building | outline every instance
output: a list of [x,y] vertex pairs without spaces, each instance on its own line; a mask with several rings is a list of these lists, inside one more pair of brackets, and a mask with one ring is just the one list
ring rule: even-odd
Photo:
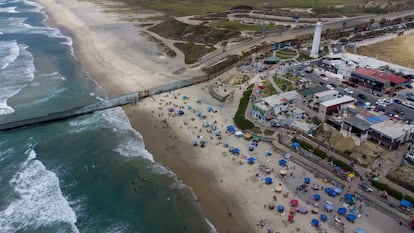
[[368,139],[373,142],[379,145],[383,146],[389,150],[395,150],[399,148],[404,142],[411,141],[414,137],[414,129],[409,125],[397,122],[398,121],[392,121],[388,120],[388,121],[381,122],[370,126],[370,130],[368,134]]
[[322,29],[322,22],[319,20],[316,24],[313,39],[312,48],[311,52],[310,57],[314,58],[318,58],[319,57],[320,41]]
[[295,89],[294,91],[285,92],[280,94],[269,96],[261,99],[256,102],[253,106],[252,115],[256,117],[257,118],[263,119],[270,114],[271,115],[275,115],[279,113],[280,112],[284,112],[288,111],[289,104],[294,103],[297,98],[298,94]]
[[335,90],[327,90],[325,91],[319,92],[314,94],[312,100],[308,105],[310,108],[317,112],[318,112],[320,104],[321,103],[338,97],[339,92]]
[[356,82],[366,87],[375,91],[381,92],[385,89],[389,87],[396,89],[400,89],[404,86],[409,83],[406,79],[394,74],[368,68],[359,68],[351,73],[351,81]]
[[339,111],[342,107],[349,104],[353,104],[355,101],[355,99],[354,98],[350,96],[345,95],[341,97],[333,99],[320,103],[320,104],[318,112],[318,117],[323,121],[325,120],[326,116],[334,113]]
[[329,90],[327,87],[323,86],[318,86],[314,88],[308,88],[302,89],[297,91],[298,95],[298,102],[300,102],[306,104],[313,99],[313,95],[316,93],[317,93]]

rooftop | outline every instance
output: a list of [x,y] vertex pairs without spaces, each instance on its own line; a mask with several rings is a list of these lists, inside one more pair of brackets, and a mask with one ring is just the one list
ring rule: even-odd
[[274,95],[269,96],[262,99],[262,101],[266,102],[268,105],[273,106],[278,105],[289,102],[290,101],[296,99],[297,93],[295,90],[293,91],[285,92],[280,94]]
[[406,124],[404,124],[397,122],[392,121],[388,120],[390,121],[386,121],[371,125],[370,128],[393,139],[396,139],[401,137],[405,135],[406,131],[410,131],[414,129],[413,128]]
[[344,96],[323,102],[320,104],[327,107],[336,105],[341,104],[348,103],[356,100],[352,97],[347,95],[344,95]]
[[297,92],[301,95],[305,97],[311,95],[315,94],[316,93],[328,90],[328,88],[324,86],[318,86],[316,87],[311,89],[309,88],[298,90]]
[[338,94],[338,91],[336,90],[326,90],[328,91],[324,91],[316,93],[313,95],[317,98],[320,98],[325,96],[334,95]]
[[[407,80],[395,74],[385,72],[368,68],[359,68],[354,71],[354,72],[360,74],[361,74],[374,79],[382,83],[386,83],[388,81],[389,81],[396,84],[400,84],[406,82],[407,82]],[[384,82],[384,79],[385,80],[387,81]]]
[[371,124],[365,120],[355,116],[353,117],[345,118],[345,122],[351,125],[352,126],[357,128],[363,131],[370,129]]

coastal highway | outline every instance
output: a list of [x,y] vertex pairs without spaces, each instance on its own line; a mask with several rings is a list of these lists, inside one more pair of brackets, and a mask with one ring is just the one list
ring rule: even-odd
[[[232,44],[225,47],[227,48],[218,49],[200,59],[200,61],[194,66],[198,66],[200,65],[206,67],[210,66],[218,62],[228,56],[228,55],[241,54],[242,51],[266,41],[267,42],[280,42],[288,40],[293,39],[298,36],[305,35],[313,33],[314,29],[313,25],[311,26],[305,27],[283,31],[271,32],[266,33],[264,39],[262,36],[258,37],[255,37],[237,44]],[[402,11],[379,15],[365,15],[349,18],[344,18],[329,22],[323,24],[323,30],[330,29],[330,30],[334,29],[343,28],[344,21],[347,27],[368,22],[372,19],[379,21],[384,18],[387,19],[392,19],[407,16],[414,15],[414,9],[409,10]]]

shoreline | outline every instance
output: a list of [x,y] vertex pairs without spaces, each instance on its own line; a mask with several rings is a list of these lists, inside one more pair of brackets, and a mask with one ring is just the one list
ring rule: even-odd
[[[143,136],[145,147],[153,156],[155,161],[163,165],[176,174],[178,179],[183,180],[186,185],[189,186],[197,197],[203,212],[218,232],[240,233],[241,232],[252,232],[250,225],[240,216],[238,206],[233,206],[233,212],[231,218],[227,207],[232,201],[232,197],[228,194],[224,194],[211,179],[212,178],[203,168],[197,167],[184,159],[177,160],[179,154],[175,152],[175,159],[168,158],[160,148],[158,143],[150,143],[157,141],[168,141],[168,137],[162,132],[150,128],[147,126],[161,123],[155,119],[151,113],[132,106],[127,106],[123,108],[131,123],[131,126]],[[100,51],[96,51],[94,46],[90,46],[93,40],[88,39],[88,35],[82,35],[81,32],[88,29],[80,29],[81,26],[67,20],[74,17],[75,22],[78,20],[70,10],[64,8],[53,0],[34,0],[38,3],[42,5],[44,10],[48,17],[44,23],[50,26],[58,28],[63,32],[72,38],[74,54],[82,65],[84,72],[86,72],[90,78],[105,90],[110,97],[130,90],[123,85],[117,85],[115,81],[108,78],[115,72],[109,68],[100,67]],[[169,82],[154,82],[151,87],[167,83]],[[146,117],[144,121],[135,120],[142,117]],[[185,153],[194,152],[192,147]],[[123,75],[118,73],[116,76],[120,77]],[[99,6],[94,5],[93,8],[99,8]],[[152,81],[155,79],[148,77]],[[203,181],[209,181],[207,184]],[[136,31],[138,34],[138,27]],[[172,82],[176,80],[169,80]]]

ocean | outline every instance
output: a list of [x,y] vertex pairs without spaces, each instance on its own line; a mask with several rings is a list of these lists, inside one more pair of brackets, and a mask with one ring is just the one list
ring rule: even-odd
[[[195,200],[190,188],[179,182],[173,173],[155,162],[152,156],[145,148],[142,136],[132,128],[122,108],[114,108],[92,114],[57,122],[0,133],[0,233],[19,232],[88,232],[101,233],[108,232],[195,233],[210,232],[214,230]],[[95,102],[101,98],[106,98],[106,92],[86,75],[74,56],[71,38],[65,35],[57,29],[45,26],[44,22],[47,17],[41,6],[33,2],[18,0],[0,1],[0,123],[23,119],[72,108]]]

